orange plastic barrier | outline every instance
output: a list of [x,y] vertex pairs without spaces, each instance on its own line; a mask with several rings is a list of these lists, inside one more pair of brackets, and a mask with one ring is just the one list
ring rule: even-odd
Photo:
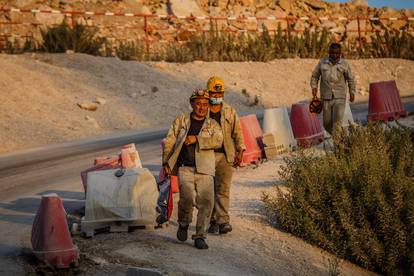
[[243,134],[244,142],[246,146],[246,150],[243,155],[243,158],[241,164],[243,166],[248,165],[252,163],[256,163],[260,160],[262,156],[263,144],[262,140],[263,138],[263,133],[257,118],[255,114],[251,114],[246,116],[240,117],[240,122]]
[[142,165],[136,149],[135,144],[131,143],[122,147],[121,152],[121,157],[122,167],[126,169],[131,168],[137,168],[142,167]]

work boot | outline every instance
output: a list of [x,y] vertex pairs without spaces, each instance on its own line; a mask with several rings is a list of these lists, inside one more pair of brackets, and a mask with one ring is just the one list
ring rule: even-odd
[[210,225],[208,229],[208,233],[213,234],[218,234],[219,232],[219,226],[215,221],[212,221],[211,223],[210,221]]
[[189,226],[188,225],[186,226],[182,226],[180,224],[177,232],[177,239],[180,241],[185,242],[187,240],[188,236],[188,230]]
[[223,223],[225,224],[220,224],[219,227],[219,233],[221,234],[225,234],[232,231],[232,226],[228,223]]
[[207,244],[203,238],[197,238],[194,240],[194,244],[197,249],[207,249],[209,248]]

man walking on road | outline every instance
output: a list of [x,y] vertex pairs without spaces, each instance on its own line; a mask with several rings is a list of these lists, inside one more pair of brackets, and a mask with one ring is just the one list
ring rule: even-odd
[[177,117],[172,124],[165,140],[165,145],[163,153],[163,168],[166,175],[178,173],[180,197],[178,207],[178,219],[179,227],[177,233],[178,240],[185,242],[188,237],[188,229],[192,219],[193,207],[195,206],[198,210],[196,226],[196,233],[192,237],[196,248],[201,249],[207,249],[208,245],[205,241],[208,225],[214,204],[214,190],[215,160],[214,149],[221,148],[223,141],[223,137],[221,129],[217,122],[207,117],[209,109],[209,93],[205,90],[195,90],[191,96],[190,101],[193,111],[189,114],[183,114]]
[[321,59],[313,72],[311,78],[312,95],[316,97],[317,93],[318,83],[320,79],[320,94],[323,101],[323,123],[325,130],[331,134],[338,123],[341,124],[343,119],[346,101],[347,87],[350,95],[350,102],[354,102],[356,86],[355,80],[349,65],[345,60],[341,58],[341,46],[337,43],[331,43],[329,50],[329,57]]
[[245,148],[242,131],[237,113],[231,106],[223,102],[224,90],[224,83],[220,78],[213,76],[208,80],[207,85],[210,97],[210,118],[215,120],[220,124],[223,134],[223,146],[215,151],[216,170],[214,182],[215,194],[214,208],[208,233],[216,233],[225,234],[232,231],[229,215],[230,195],[230,188],[232,180],[232,166],[238,166],[241,162]]

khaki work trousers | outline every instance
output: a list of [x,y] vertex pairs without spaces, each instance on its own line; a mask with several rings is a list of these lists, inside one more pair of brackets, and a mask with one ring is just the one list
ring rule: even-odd
[[232,179],[232,164],[228,162],[224,153],[215,152],[216,165],[216,169],[214,181],[214,192],[215,196],[214,207],[211,221],[220,224],[229,223],[230,221],[229,213],[230,201],[230,190]]
[[342,98],[336,98],[338,99],[324,100],[323,103],[323,123],[325,130],[331,134],[331,136],[336,125],[337,124],[341,125],[343,120],[346,101],[346,99]]
[[193,209],[194,205],[198,209],[196,225],[196,234],[192,236],[192,239],[201,238],[206,238],[207,234],[207,228],[210,221],[212,211],[214,204],[214,183],[213,176],[197,173],[193,167],[179,167],[178,171],[179,185],[179,193],[180,197],[178,205],[178,223],[184,227],[192,223]]

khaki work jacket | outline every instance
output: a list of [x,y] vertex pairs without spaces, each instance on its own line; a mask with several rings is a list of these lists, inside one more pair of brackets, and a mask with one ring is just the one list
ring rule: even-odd
[[340,59],[336,65],[332,64],[329,60],[329,58],[324,58],[319,61],[312,74],[311,79],[311,85],[312,89],[317,88],[320,79],[320,94],[322,99],[326,100],[330,100],[334,98],[339,98],[343,99],[346,98],[347,88],[348,88],[350,94],[355,94],[356,87],[356,83],[354,77],[350,68],[348,64],[344,59]]
[[227,161],[231,163],[234,162],[235,156],[237,151],[245,150],[246,148],[241,127],[239,118],[234,108],[224,102],[221,111],[221,118],[220,123],[223,133],[223,144]]
[[[215,158],[214,149],[218,149],[221,148],[223,141],[222,131],[219,125],[214,119],[206,118],[200,132],[197,136],[197,140],[195,152],[196,171],[199,173],[215,176]],[[163,164],[168,164],[172,170],[174,175],[177,174],[177,161],[186,137],[190,127],[190,114],[182,114],[175,119],[170,127],[165,141],[165,145],[162,158]]]

